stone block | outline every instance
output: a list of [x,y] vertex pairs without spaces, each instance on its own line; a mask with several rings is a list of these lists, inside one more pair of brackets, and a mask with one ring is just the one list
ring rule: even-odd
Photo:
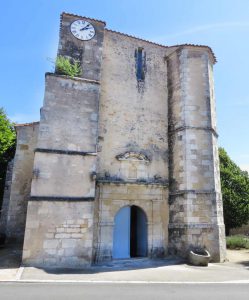
[[55,236],[56,239],[66,239],[71,237],[71,234],[69,233],[56,233]]
[[49,239],[53,239],[54,237],[54,233],[47,233],[46,232],[45,237]]
[[62,248],[72,248],[76,246],[77,240],[75,239],[65,239],[63,240],[62,241]]
[[57,259],[55,258],[45,258],[44,260],[44,264],[51,267],[52,266],[56,264],[57,263]]
[[54,255],[54,257],[57,253],[56,249],[45,249],[45,253],[49,254],[50,255]]
[[64,251],[66,250],[63,249],[59,249],[57,252],[57,253],[59,256],[63,256],[64,255]]
[[72,238],[82,238],[84,235],[81,233],[72,233]]
[[23,250],[22,256],[23,254],[23,259],[26,259],[30,257],[30,250]]
[[59,243],[59,241],[57,240],[44,240],[43,247],[45,249],[49,248],[53,249],[58,247]]
[[27,228],[32,229],[37,229],[39,226],[39,220],[36,220],[32,219],[34,220],[29,220],[26,224]]
[[75,250],[77,250],[73,247],[69,248],[66,248],[64,251],[64,256],[75,256]]
[[68,233],[79,233],[81,229],[79,228],[67,228],[64,230]]

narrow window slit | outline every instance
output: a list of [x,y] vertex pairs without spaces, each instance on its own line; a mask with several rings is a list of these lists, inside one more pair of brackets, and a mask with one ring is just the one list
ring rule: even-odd
[[136,76],[138,81],[144,81],[145,79],[145,58],[146,56],[143,48],[139,48],[135,50],[136,66]]

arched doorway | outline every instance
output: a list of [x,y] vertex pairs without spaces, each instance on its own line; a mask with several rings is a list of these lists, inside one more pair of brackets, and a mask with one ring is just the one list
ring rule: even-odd
[[113,244],[113,258],[122,258],[139,257],[143,257],[147,256],[147,219],[146,215],[142,209],[137,206],[126,206],[120,209],[117,213],[115,217],[114,223]]

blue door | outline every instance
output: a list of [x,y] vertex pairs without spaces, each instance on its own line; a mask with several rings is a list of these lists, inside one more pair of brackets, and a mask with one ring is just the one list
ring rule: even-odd
[[136,257],[143,257],[147,256],[147,250],[148,246],[147,239],[147,219],[146,215],[142,209],[136,206],[126,206],[121,209],[117,213],[114,220],[113,247],[113,259]]
[[130,258],[130,213],[131,207],[127,206],[119,210],[115,217],[114,223],[115,222],[113,238],[113,258]]

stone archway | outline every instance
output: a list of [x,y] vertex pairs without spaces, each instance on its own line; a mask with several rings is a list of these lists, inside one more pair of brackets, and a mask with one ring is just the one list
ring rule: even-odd
[[114,220],[113,241],[113,258],[116,259],[120,258],[143,257],[147,257],[148,241],[147,218],[145,212],[138,206],[133,205],[131,206],[126,206],[120,209],[117,213]]

